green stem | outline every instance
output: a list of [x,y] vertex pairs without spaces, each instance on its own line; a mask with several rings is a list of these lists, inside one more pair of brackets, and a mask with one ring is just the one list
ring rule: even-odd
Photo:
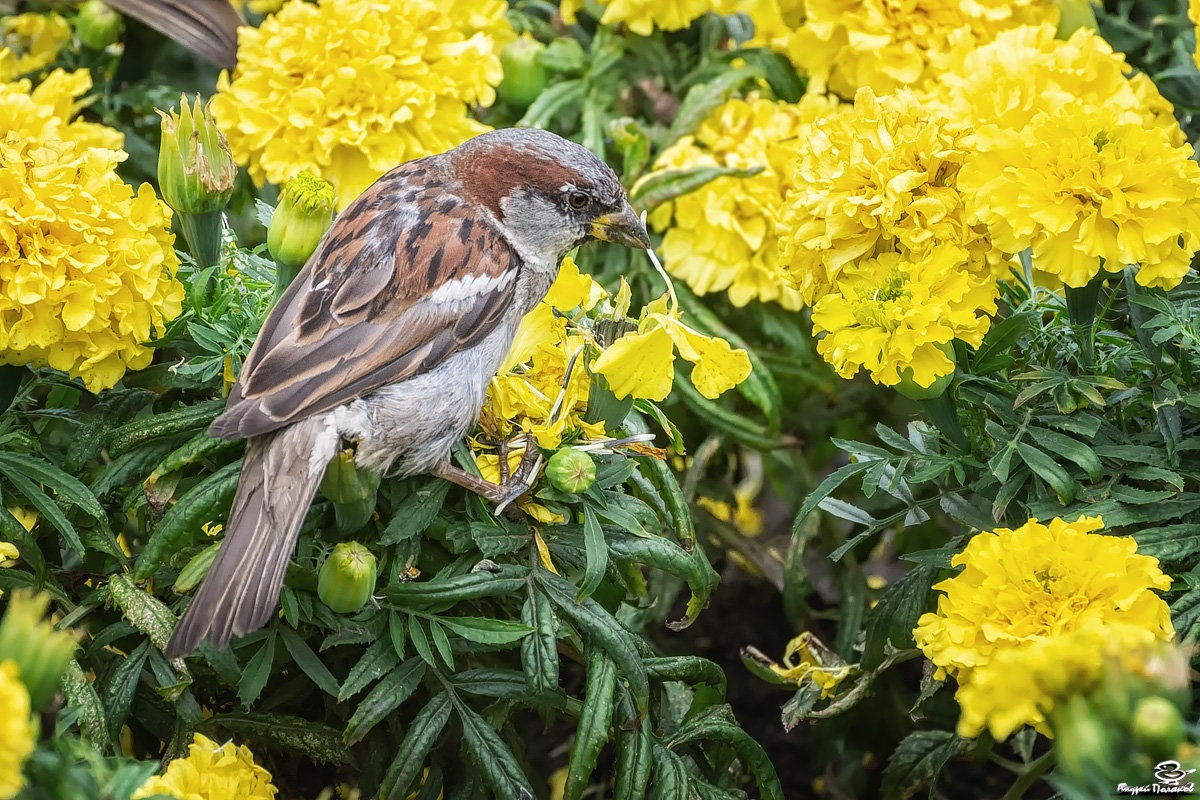
[[1084,366],[1093,366],[1095,362],[1094,329],[1095,314],[1100,291],[1108,275],[1102,270],[1082,287],[1064,287],[1068,317],[1080,346]]
[[18,365],[0,364],[0,415],[9,409],[17,395],[23,379],[27,373],[26,367]]
[[966,436],[958,420],[956,407],[950,397],[949,392],[944,392],[938,396],[918,401],[926,415],[942,434],[955,445],[965,452],[970,450],[970,446]]
[[179,212],[176,217],[198,268],[202,269],[214,266],[219,262],[221,243],[222,211],[195,214]]
[[281,297],[300,270],[302,266],[292,266],[277,260],[275,262],[276,268],[274,294],[273,304],[278,302]]
[[1025,791],[1029,789],[1054,763],[1056,755],[1054,749],[1050,749],[1043,755],[1025,765],[1024,769],[1018,776],[1007,793],[1003,796],[1002,800],[1018,800],[1024,796]]

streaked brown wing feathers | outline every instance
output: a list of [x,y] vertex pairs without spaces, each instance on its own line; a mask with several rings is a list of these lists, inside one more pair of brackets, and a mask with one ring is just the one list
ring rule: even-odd
[[[485,221],[474,217],[438,176],[434,157],[395,169],[348,207],[266,321],[230,397],[226,412],[213,424],[213,434],[228,437],[260,435],[427,370],[490,334],[512,305],[519,257]],[[430,302],[430,293],[450,281],[462,289]]]

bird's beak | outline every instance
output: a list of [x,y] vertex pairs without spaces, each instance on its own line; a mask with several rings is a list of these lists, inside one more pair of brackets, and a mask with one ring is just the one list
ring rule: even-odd
[[645,249],[651,245],[645,226],[627,202],[622,210],[609,213],[596,218],[591,223],[591,234],[594,238],[638,249]]

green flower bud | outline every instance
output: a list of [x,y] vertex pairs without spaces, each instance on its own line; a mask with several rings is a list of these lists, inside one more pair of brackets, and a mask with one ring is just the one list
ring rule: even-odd
[[338,530],[344,533],[353,533],[369,521],[375,509],[377,489],[380,483],[380,476],[371,470],[361,469],[355,466],[352,452],[345,451],[338,454],[327,467],[319,488],[322,495],[333,503]]
[[520,106],[527,106],[533,102],[545,88],[547,80],[547,71],[539,59],[546,47],[528,34],[524,34],[502,50],[500,57],[504,78],[497,90],[500,97],[507,102]]
[[1174,756],[1177,748],[1185,739],[1185,728],[1183,719],[1176,705],[1164,697],[1153,696],[1142,699],[1134,710],[1132,725],[1134,739],[1140,751],[1149,755],[1155,760],[1163,760]]
[[207,107],[201,108],[198,95],[193,107],[189,107],[186,97],[181,97],[180,111],[160,112],[162,133],[158,164],[158,180],[164,200],[176,211],[188,214],[203,214],[221,211],[228,203],[237,173],[237,168],[225,137],[218,129]]
[[318,580],[318,597],[334,611],[340,613],[353,613],[362,608],[371,596],[374,589],[377,575],[376,558],[363,546],[355,541],[337,544],[320,569]]
[[267,244],[272,257],[281,265],[297,269],[303,266],[314,251],[331,222],[336,194],[331,184],[308,172],[302,172],[286,184],[268,230]]
[[1109,735],[1109,726],[1101,713],[1080,695],[1073,695],[1053,710],[1051,720],[1059,768],[1075,780],[1086,782],[1093,773],[1104,773],[1105,768],[1112,763],[1112,747]]
[[548,461],[545,474],[553,487],[561,491],[576,493],[584,492],[592,486],[596,477],[595,463],[589,455],[581,451],[569,448],[557,451]]
[[83,45],[94,50],[102,50],[119,40],[122,28],[122,16],[100,0],[87,0],[79,8],[75,24],[75,33]]
[[17,663],[20,678],[29,692],[32,708],[36,710],[45,708],[53,698],[61,678],[77,647],[77,637],[74,632],[56,631],[52,623],[44,619],[50,600],[49,594],[20,590],[11,595],[6,613],[0,623],[0,662],[11,660]]
[[1058,7],[1060,14],[1060,19],[1056,33],[1058,39],[1066,40],[1079,28],[1097,29],[1097,21],[1090,0],[1054,0],[1054,4]]

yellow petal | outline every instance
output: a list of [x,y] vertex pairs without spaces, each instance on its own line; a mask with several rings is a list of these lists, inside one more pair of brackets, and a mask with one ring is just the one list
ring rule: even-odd
[[629,333],[619,339],[607,348],[592,365],[592,371],[601,374],[608,380],[610,388],[618,398],[632,397],[655,400],[664,400],[670,392],[674,376],[673,364],[674,354],[672,339],[661,326],[644,333]]
[[706,337],[667,315],[659,314],[654,317],[663,326],[658,330],[664,330],[677,346],[682,357],[694,363],[691,379],[697,390],[711,400],[743,381],[749,376],[751,367],[747,353],[743,350],[733,348],[725,340],[715,337]]
[[571,257],[566,257],[561,265],[557,276],[543,302],[564,312],[579,306],[589,311],[606,293],[603,288],[588,275],[581,273]]

